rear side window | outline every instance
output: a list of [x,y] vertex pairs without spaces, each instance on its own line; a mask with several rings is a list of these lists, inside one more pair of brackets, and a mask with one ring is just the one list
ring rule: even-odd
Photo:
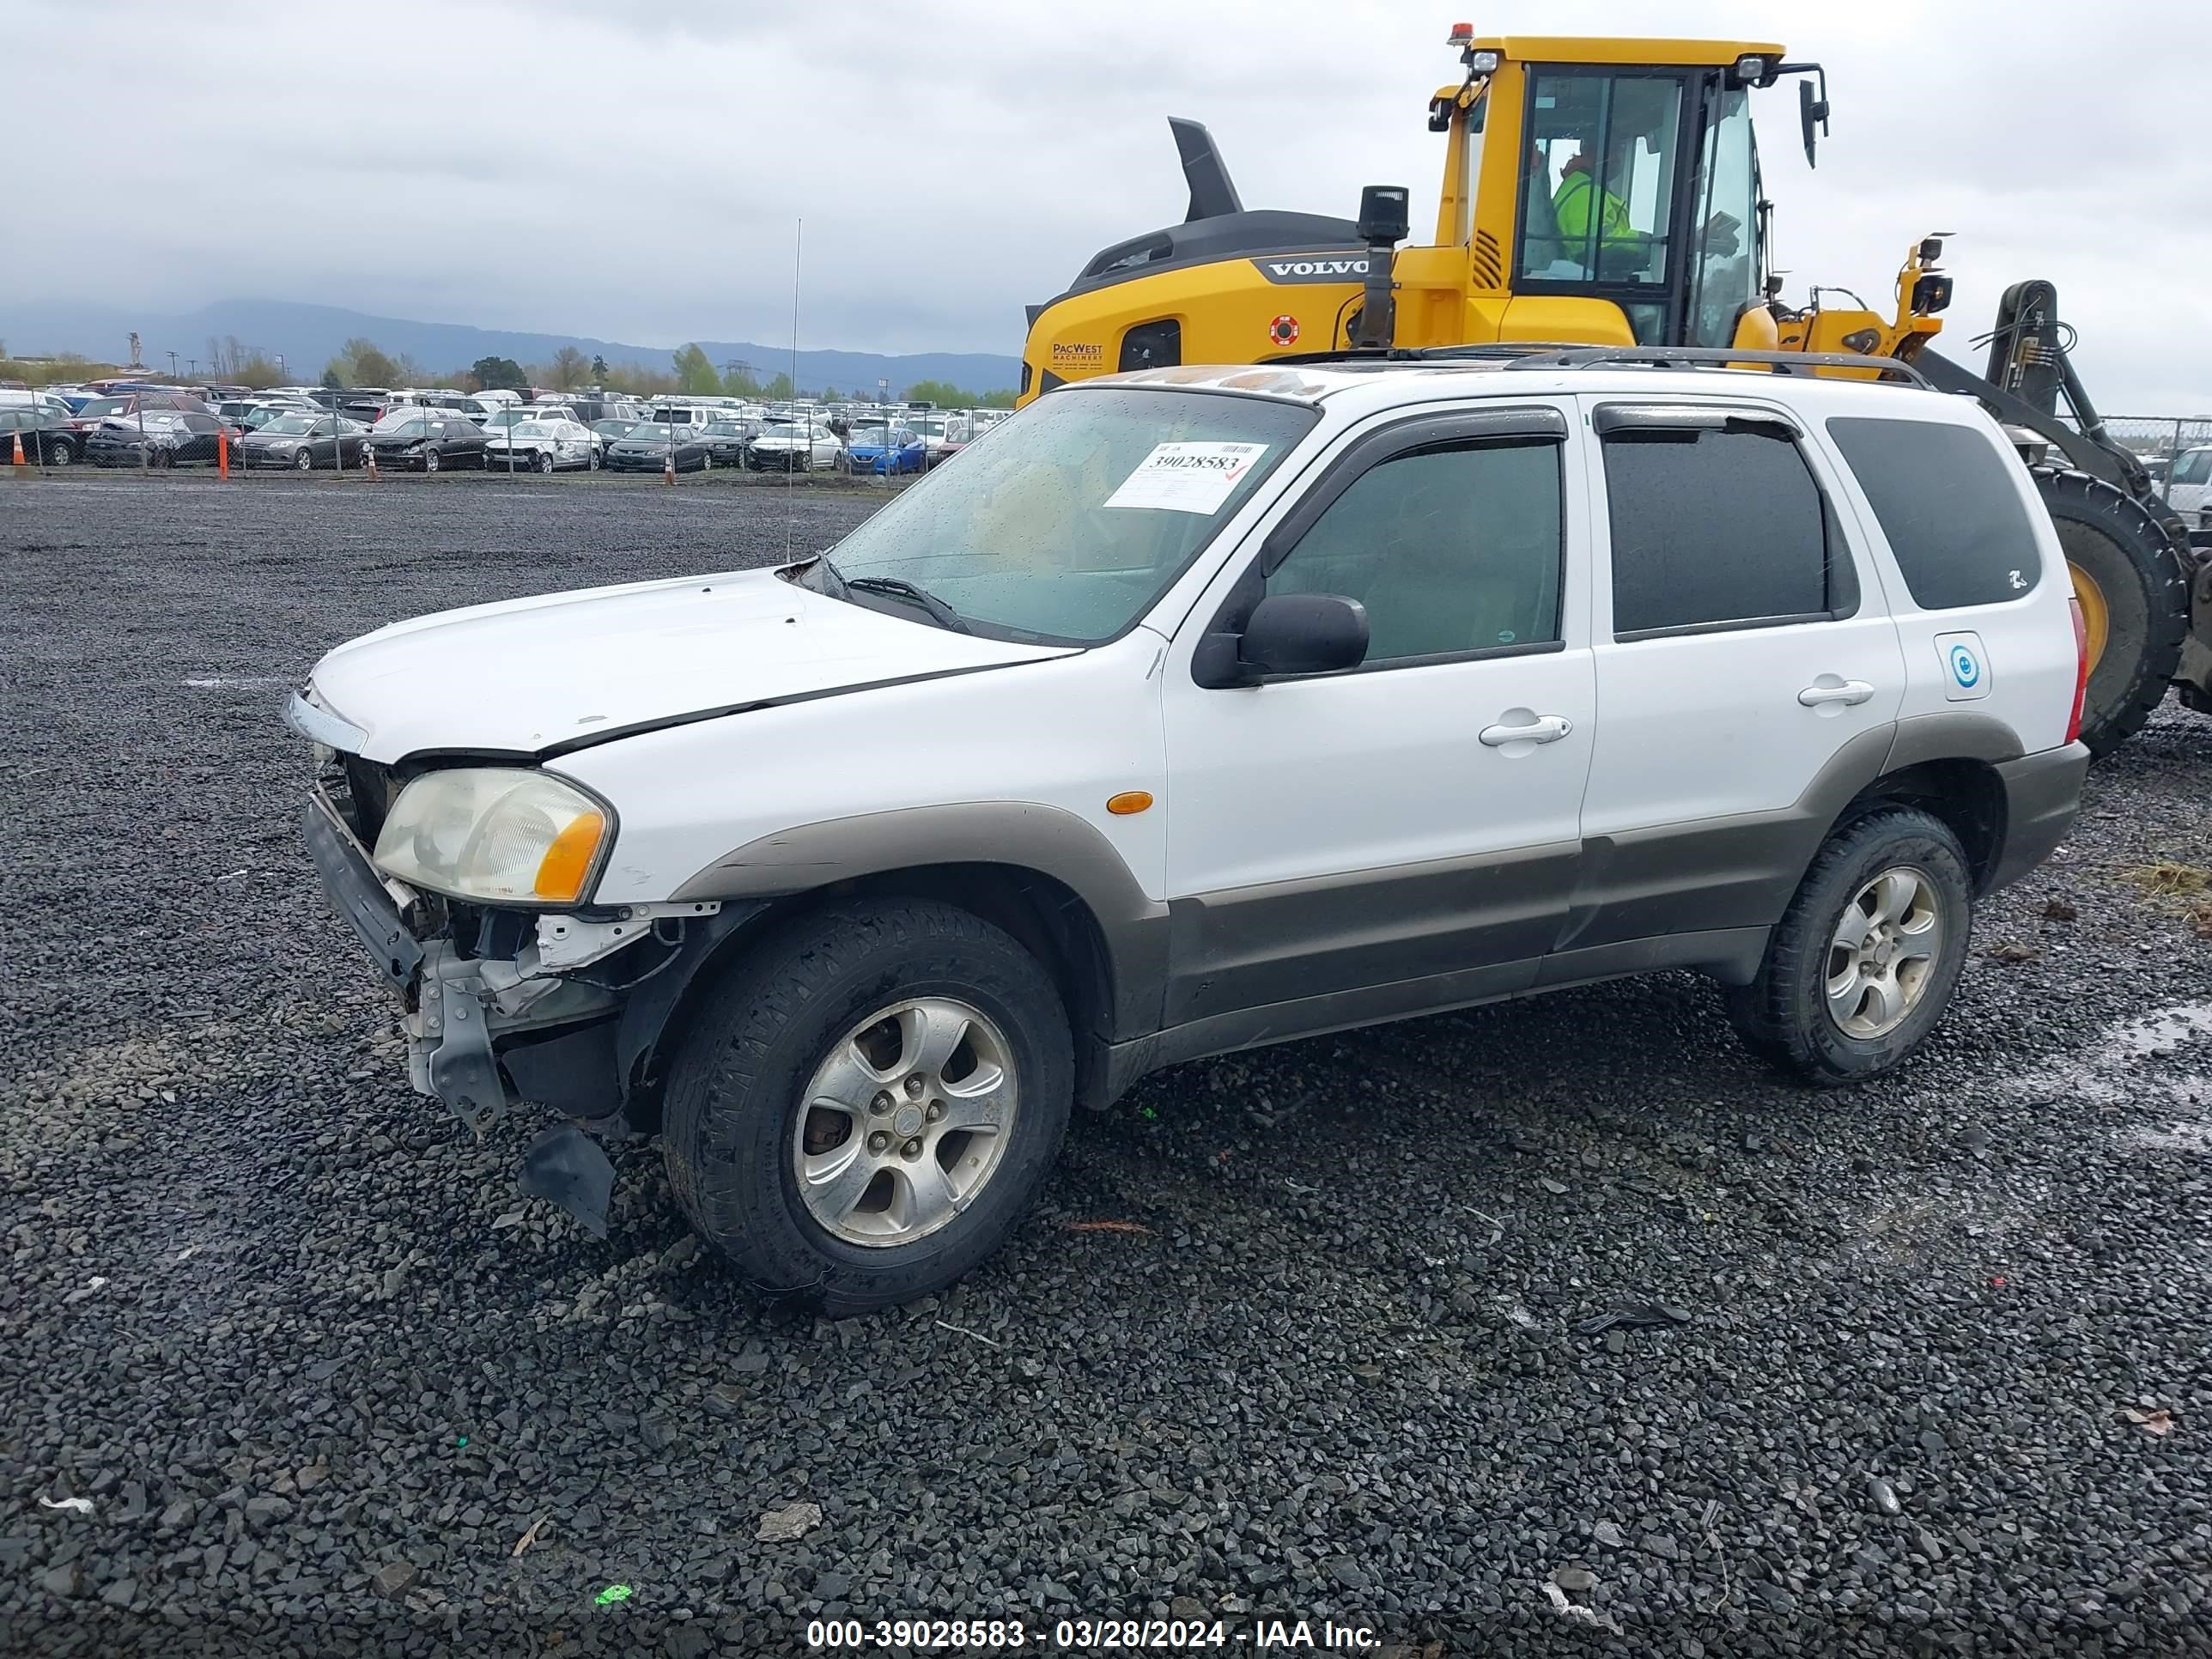
[[1826,425],[1866,495],[1915,602],[1922,609],[1936,610],[2002,603],[2034,588],[2040,576],[2040,558],[2033,526],[2010,470],[1986,434],[1966,426],[1868,417],[1832,417]]
[[2171,483],[2183,484],[2202,484],[2212,479],[2212,449],[2197,448],[2184,452],[2172,465]]
[[1621,640],[1691,630],[1824,619],[1855,611],[1858,594],[1850,557],[1817,483],[1793,441],[1776,427],[1729,424],[1727,428],[1624,428],[1607,434],[1603,441],[1611,526],[1614,635]]

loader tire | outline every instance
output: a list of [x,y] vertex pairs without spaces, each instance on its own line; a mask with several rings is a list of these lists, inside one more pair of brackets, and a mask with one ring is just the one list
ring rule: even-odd
[[2188,582],[2180,560],[2160,525],[2127,493],[2079,471],[2039,472],[2036,482],[2058,534],[2089,627],[2093,658],[2079,736],[2095,757],[2106,756],[2142,727],[2163,698],[2178,665],[2189,621]]

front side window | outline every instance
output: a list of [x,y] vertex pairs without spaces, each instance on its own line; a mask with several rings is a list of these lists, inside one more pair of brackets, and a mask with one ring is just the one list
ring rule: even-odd
[[2040,575],[2041,552],[2010,467],[1991,437],[1972,428],[1926,422],[1861,417],[1832,417],[1826,427],[1865,494],[1916,604],[1927,611],[2005,602],[2034,588]]
[[1613,634],[1620,640],[1703,629],[1824,619],[1855,610],[1858,591],[1850,556],[1815,480],[1794,441],[1777,427],[1748,422],[1702,428],[1626,427],[1606,434],[1603,447],[1611,530]]
[[1684,82],[1668,76],[1536,71],[1532,76],[1519,270],[1524,278],[1579,283],[1599,283],[1663,287],[1668,280],[1670,214],[1674,192]]
[[2179,484],[2202,484],[2212,479],[2212,449],[2197,448],[2184,452],[2172,466],[2171,483]]
[[1518,439],[1441,444],[1391,458],[1362,473],[1318,518],[1266,581],[1267,592],[1324,592],[1354,599],[1366,609],[1370,631],[1367,665],[1450,656],[1559,641],[1562,546],[1560,445],[1555,441]]
[[829,550],[838,578],[890,577],[924,588],[980,630],[1042,641],[1091,644],[1115,638],[1143,615],[1318,420],[1311,406],[1275,398],[1164,388],[1127,387],[1072,392],[1040,400],[1005,423],[1005,429],[957,466],[929,472]]

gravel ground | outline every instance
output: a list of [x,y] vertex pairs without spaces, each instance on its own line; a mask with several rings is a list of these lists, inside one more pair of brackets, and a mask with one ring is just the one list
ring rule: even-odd
[[[996,1260],[939,1303],[832,1324],[776,1311],[694,1252],[649,1147],[623,1151],[611,1237],[599,1243],[512,1187],[526,1121],[471,1145],[404,1085],[392,1008],[317,891],[294,829],[307,763],[276,705],[323,648],[396,617],[515,593],[754,562],[824,542],[869,508],[856,492],[258,481],[250,488],[82,477],[0,483],[0,647],[7,1067],[0,1176],[10,1270],[0,1289],[0,1648],[9,1652],[793,1653],[811,1615],[1218,1615],[1237,1652],[1261,1613],[1360,1622],[1427,1652],[2158,1654],[2211,1650],[2212,943],[2130,872],[2160,859],[2207,866],[2212,723],[2171,710],[2094,779],[2083,823],[2056,862],[1988,905],[1952,1017],[1921,1059],[1885,1088],[1824,1097],[1777,1081],[1737,1053],[1707,985],[1681,975],[1613,985],[1174,1069],[1077,1131],[1043,1206]],[[1686,1319],[1583,1334],[1594,1316],[1656,1303]],[[761,1541],[762,1516],[798,1504],[799,1537]]]

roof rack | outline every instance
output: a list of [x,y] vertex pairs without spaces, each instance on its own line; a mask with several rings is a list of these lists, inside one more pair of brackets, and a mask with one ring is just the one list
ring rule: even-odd
[[1300,354],[1269,359],[1269,363],[1362,363],[1382,366],[1486,362],[1505,369],[1547,369],[1625,367],[1691,368],[1744,370],[1753,366],[1779,374],[1806,374],[1822,369],[1874,371],[1882,380],[1932,391],[1929,382],[1914,367],[1893,357],[1855,354],[1663,346],[1597,346],[1558,343],[1526,342],[1419,348],[1352,349]]

